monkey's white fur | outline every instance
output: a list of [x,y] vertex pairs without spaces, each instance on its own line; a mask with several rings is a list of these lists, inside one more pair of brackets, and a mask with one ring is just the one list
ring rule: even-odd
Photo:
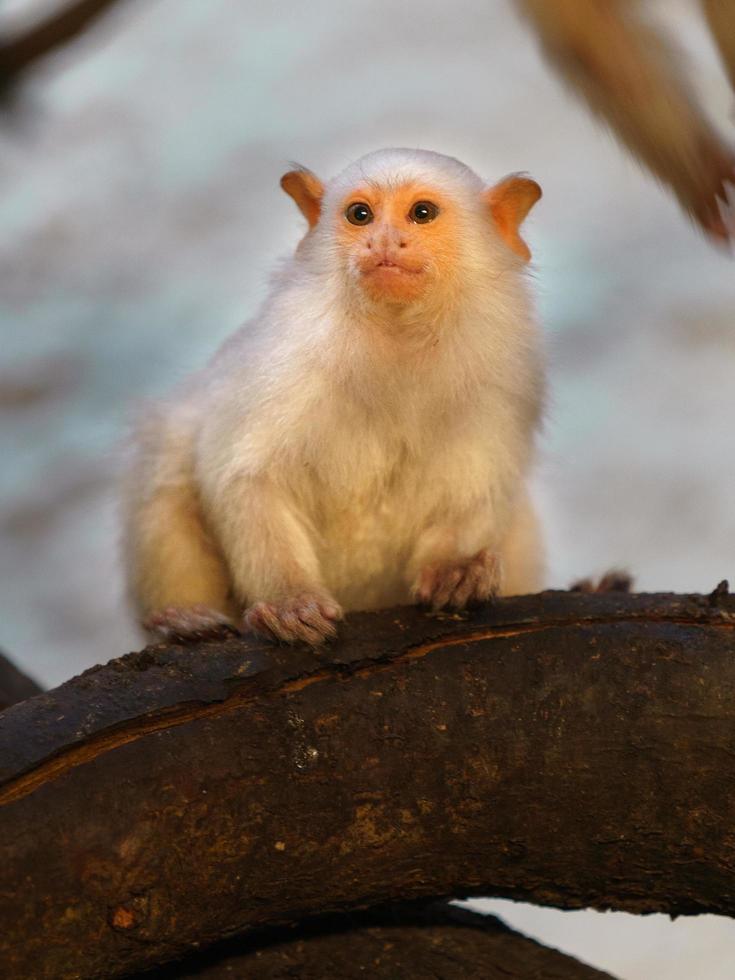
[[[126,478],[127,522],[125,533],[130,590],[143,619],[168,608],[206,607],[237,619],[254,602],[278,603],[298,594],[318,595],[348,611],[411,602],[422,568],[470,558],[484,549],[502,561],[504,594],[535,591],[542,586],[541,544],[525,487],[543,400],[543,360],[526,282],[525,263],[506,245],[479,199],[485,184],[455,159],[424,151],[386,150],[367,155],[325,186],[321,219],[277,273],[261,311],[226,342],[208,366],[147,413],[137,428],[134,457]],[[390,187],[415,179],[444,190],[457,205],[462,233],[456,279],[413,304],[381,310],[359,300],[334,235],[332,216],[349,188],[366,183]]]

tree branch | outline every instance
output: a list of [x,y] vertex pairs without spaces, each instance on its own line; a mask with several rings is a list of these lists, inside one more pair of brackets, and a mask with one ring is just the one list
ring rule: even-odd
[[156,646],[112,662],[0,714],[0,955],[4,978],[121,977],[247,929],[302,920],[306,915],[430,897],[490,894],[567,908],[590,906],[641,912],[734,914],[735,706],[735,600],[721,591],[709,597],[550,593],[504,600],[469,615],[429,616],[413,608],[352,615],[338,642],[323,652],[272,647],[238,637],[196,647]]
[[23,73],[41,60],[56,52],[86,32],[100,17],[117,4],[120,0],[77,0],[33,27],[24,34],[0,43],[0,87],[7,88],[16,82]]
[[309,921],[296,929],[285,927],[267,929],[248,940],[229,941],[179,963],[140,976],[139,980],[233,980],[281,980],[285,977],[297,977],[301,980],[323,980],[328,976],[348,980],[369,977],[373,980],[394,980],[399,977],[409,977],[413,980],[470,980],[474,978],[485,980],[612,980],[610,976],[562,953],[546,947],[508,928],[500,919],[442,903],[418,906],[381,908],[349,914],[334,914]]
[[42,689],[38,684],[15,667],[13,663],[0,653],[0,711],[16,703],[40,693]]

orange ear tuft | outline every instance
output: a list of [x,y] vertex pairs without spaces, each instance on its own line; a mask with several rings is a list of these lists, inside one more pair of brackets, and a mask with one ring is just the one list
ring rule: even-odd
[[531,208],[542,196],[541,188],[535,181],[529,178],[513,174],[508,176],[485,192],[485,197],[499,231],[508,246],[526,261],[530,261],[531,255],[530,250],[519,234],[519,228]]
[[320,216],[321,202],[324,190],[322,183],[315,175],[306,169],[301,168],[287,173],[281,178],[280,186],[295,202],[308,222],[310,229],[316,225]]

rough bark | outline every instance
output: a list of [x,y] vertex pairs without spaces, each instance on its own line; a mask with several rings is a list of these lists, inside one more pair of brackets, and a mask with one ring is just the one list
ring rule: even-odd
[[8,659],[0,652],[0,711],[16,703],[40,693],[42,689],[37,683],[23,673]]
[[307,914],[378,905],[389,900],[486,894],[570,908],[589,906],[647,912],[735,914],[735,600],[721,592],[710,597],[553,594],[504,600],[468,615],[430,616],[411,608],[351,616],[338,642],[318,654],[303,648],[277,649],[239,637],[195,647],[155,646],[92,670],[57,689],[10,708],[0,716],[0,960],[3,978],[113,977],[143,969],[249,928],[302,920]]
[[180,963],[140,975],[138,980],[234,980],[288,980],[311,980],[369,978],[373,980],[395,980],[402,977],[412,980],[613,980],[611,976],[509,929],[500,919],[442,903],[418,908],[391,908],[323,917],[301,925],[297,930],[285,928],[268,929],[248,942],[230,941]]

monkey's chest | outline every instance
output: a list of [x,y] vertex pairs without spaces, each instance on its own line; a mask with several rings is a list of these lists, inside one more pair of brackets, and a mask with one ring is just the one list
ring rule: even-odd
[[415,493],[399,480],[387,480],[383,486],[343,488],[335,494],[327,493],[314,517],[320,563],[327,585],[346,608],[358,609],[377,608],[409,600],[409,590],[405,578],[408,561],[413,551],[418,534]]
[[401,512],[398,501],[387,496],[383,500],[362,501],[352,508],[335,510],[319,529],[321,566],[328,586],[348,609],[368,609],[409,601],[408,589],[405,579],[405,570],[412,550],[415,535],[411,533],[405,512]]
[[[394,440],[367,428],[354,427],[347,442],[339,442],[340,427],[335,426],[321,445],[330,447],[317,467],[309,467],[314,481],[309,488],[309,516],[316,532],[317,550],[325,582],[346,609],[376,608],[410,601],[409,562],[427,527],[439,521],[452,523],[456,513],[466,509],[469,500],[487,492],[493,481],[485,434],[445,432],[439,424],[428,428],[425,422],[411,433],[413,439],[406,438],[405,427]],[[466,461],[473,460],[471,479]]]

